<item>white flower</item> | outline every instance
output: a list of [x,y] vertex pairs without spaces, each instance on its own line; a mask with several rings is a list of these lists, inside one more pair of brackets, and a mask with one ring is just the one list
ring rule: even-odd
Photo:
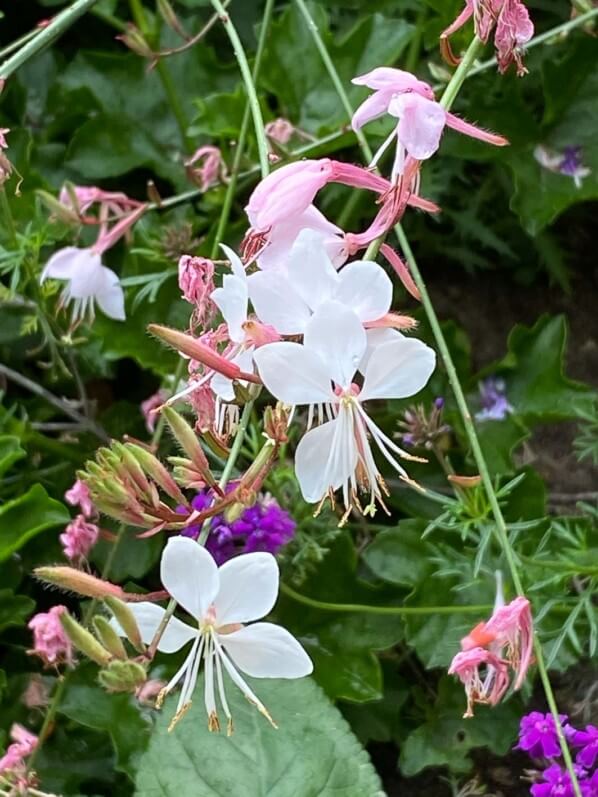
[[[254,357],[261,379],[273,396],[289,405],[310,405],[310,421],[315,406],[325,407],[329,420],[306,433],[296,449],[295,470],[304,498],[310,502],[320,502],[341,487],[347,515],[353,505],[361,509],[357,488],[370,490],[370,501],[364,512],[374,513],[376,500],[382,503],[382,491],[385,487],[372,454],[369,437],[373,438],[382,454],[403,478],[407,475],[393,454],[408,459],[416,459],[400,448],[376,425],[363,408],[363,402],[372,399],[406,398],[415,394],[424,387],[435,367],[435,353],[420,341],[400,336],[374,347],[366,357],[367,335],[357,314],[339,302],[329,301],[320,306],[306,326],[303,345],[290,342],[272,343],[256,351]],[[360,366],[365,374],[361,387],[352,380]]]
[[224,275],[222,287],[216,289],[209,295],[219,309],[227,325],[230,340],[240,346],[245,340],[245,333],[244,326],[248,319],[248,308],[249,298],[246,273],[242,262],[233,250],[222,244],[221,246],[230,261],[232,273]]
[[247,277],[249,295],[257,315],[262,322],[272,326],[282,335],[301,334],[312,315],[322,303],[334,300],[351,308],[363,323],[377,321],[389,312],[392,301],[392,282],[382,267],[371,261],[353,261],[337,272],[322,243],[321,234],[311,229],[304,229],[298,235],[293,245],[286,266],[275,270],[262,271]]
[[[192,626],[172,616],[158,644],[158,651],[172,654],[191,642],[191,648],[182,666],[159,695],[159,703],[182,680],[182,689],[170,730],[190,705],[202,658],[205,662],[204,697],[209,730],[220,730],[215,690],[227,721],[228,734],[232,733],[232,718],[226,698],[223,670],[250,702],[274,725],[272,718],[241,675],[239,670],[254,678],[298,678],[310,674],[313,669],[312,662],[296,639],[282,627],[262,622],[244,626],[246,622],[261,618],[271,611],[278,596],[279,572],[275,558],[269,553],[249,553],[233,558],[219,568],[207,550],[189,538],[175,537],[169,540],[163,552],[161,562],[161,580],[166,590],[196,621]],[[142,602],[128,606],[135,615],[144,643],[150,644],[164,616],[165,610],[153,603]],[[119,634],[125,636],[118,623],[112,621]]]
[[66,247],[56,252],[48,261],[41,274],[40,284],[48,278],[67,281],[61,299],[63,305],[73,302],[72,318],[74,323],[80,321],[88,314],[92,321],[94,317],[94,307],[96,302],[105,315],[116,320],[125,320],[124,295],[117,274],[101,264],[101,256],[89,248]]

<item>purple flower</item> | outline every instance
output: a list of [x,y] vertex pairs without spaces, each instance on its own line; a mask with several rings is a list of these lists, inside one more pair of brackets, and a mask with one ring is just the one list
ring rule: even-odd
[[598,727],[589,724],[584,731],[576,731],[572,738],[573,745],[582,748],[578,753],[576,758],[577,763],[587,768],[592,768],[594,765],[598,756]]
[[[206,547],[219,566],[238,554],[258,551],[271,553],[275,555],[282,546],[291,540],[295,533],[296,523],[287,511],[281,508],[274,498],[267,496],[260,496],[254,505],[243,510],[239,517],[228,521],[224,515],[215,516],[211,521],[210,533],[206,542]],[[192,502],[193,508],[200,511],[207,508],[212,502],[211,491],[202,491],[196,495]],[[181,535],[197,539],[200,532],[200,525],[191,525],[182,530]],[[233,484],[227,489],[234,489]]]
[[476,413],[476,419],[481,421],[488,420],[502,420],[506,418],[509,413],[513,412],[513,407],[509,404],[505,393],[506,387],[504,381],[497,377],[489,377],[479,384],[480,397],[481,401],[482,409]]
[[[519,743],[516,748],[525,751],[533,758],[552,758],[560,756],[561,752],[554,720],[549,713],[532,712],[521,719],[519,737]],[[570,738],[576,732],[568,724],[568,719],[566,715],[558,715],[566,737]]]
[[[542,773],[544,783],[534,784],[531,788],[531,794],[534,797],[575,797],[575,795],[569,774],[565,771],[557,764],[553,764]],[[582,785],[582,794],[586,797],[593,797],[594,790],[590,782]],[[579,781],[586,777],[586,773],[582,768],[575,766],[575,772]]]

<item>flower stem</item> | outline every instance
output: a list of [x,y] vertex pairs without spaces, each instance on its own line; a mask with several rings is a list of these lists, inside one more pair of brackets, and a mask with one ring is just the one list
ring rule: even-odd
[[232,45],[244,83],[253,118],[257,144],[261,175],[265,177],[269,172],[268,147],[265,135],[263,118],[253,79],[244,49],[235,27],[220,0],[209,0],[218,14]]
[[387,615],[411,616],[416,615],[442,615],[463,614],[484,615],[492,610],[492,604],[477,605],[427,606],[410,607],[398,606],[380,606],[360,604],[343,604],[321,601],[308,597],[297,592],[288,585],[281,582],[280,587],[281,592],[296,601],[305,605],[322,610],[336,612],[348,612]]
[[[158,58],[156,65],[156,69],[179,130],[184,147],[191,153],[192,143],[187,134],[189,123],[175,87],[168,65]],[[131,12],[136,24],[145,38],[153,45],[155,39],[149,26],[141,0],[128,0]]]
[[[519,595],[524,595],[523,585],[519,574],[516,556],[509,539],[507,527],[482,450],[460,381],[445,338],[422,276],[402,227],[398,224],[395,229],[414,280],[420,292],[422,303],[445,367],[463,421],[470,446],[485,488],[490,506],[495,520],[497,537],[506,559],[516,591]],[[575,797],[582,797],[568,746],[560,722],[555,698],[546,667],[541,644],[534,632],[534,653],[549,708],[554,720],[563,757],[574,789]],[[481,47],[480,39],[474,37],[457,69],[445,89],[440,102],[446,109],[450,108],[468,74]],[[333,62],[327,53],[324,63],[329,72],[329,76],[336,87],[343,105],[351,115],[353,110]],[[310,28],[317,48],[321,53],[325,46],[302,0],[295,0],[304,10],[304,16],[311,21]],[[371,160],[371,149],[357,137],[365,158]]]
[[[252,112],[251,105],[248,100],[243,116],[230,176],[210,256],[212,260],[217,256],[219,243],[223,240],[228,221],[233,200],[238,182],[240,166],[244,153]],[[267,0],[264,11],[252,74],[254,85],[257,81],[271,19],[274,4],[274,0]]]
[[37,34],[27,42],[13,55],[0,65],[0,81],[7,80],[16,70],[50,44],[70,27],[74,22],[94,5],[97,0],[76,0],[71,6],[55,16],[45,28],[41,28]]

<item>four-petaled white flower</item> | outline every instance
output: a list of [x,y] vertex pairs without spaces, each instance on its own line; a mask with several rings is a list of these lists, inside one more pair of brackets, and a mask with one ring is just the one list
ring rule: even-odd
[[[353,311],[336,301],[329,301],[320,305],[306,326],[303,345],[291,342],[272,343],[256,351],[254,357],[261,379],[274,396],[288,405],[309,405],[311,422],[314,406],[325,407],[329,420],[307,432],[296,447],[295,470],[304,498],[310,502],[320,502],[341,487],[347,515],[353,504],[361,509],[357,492],[358,487],[370,491],[370,500],[364,512],[373,513],[377,499],[383,506],[382,495],[385,487],[372,453],[369,437],[373,438],[383,455],[402,477],[406,478],[406,473],[393,454],[408,459],[416,459],[400,448],[374,423],[361,405],[369,399],[405,398],[414,395],[425,386],[435,367],[435,352],[420,341],[399,335],[367,351],[367,337],[361,321]],[[353,381],[359,368],[365,374],[361,387]]]
[[88,248],[81,248],[69,246],[59,250],[48,260],[41,274],[40,284],[48,278],[67,281],[61,297],[62,304],[66,305],[73,302],[72,316],[73,324],[83,320],[86,315],[93,321],[96,301],[104,314],[116,320],[125,320],[124,295],[117,274],[102,264],[101,255]]
[[[175,537],[169,540],[163,552],[161,562],[161,580],[166,590],[195,620],[194,626],[171,617],[158,643],[158,651],[173,654],[191,641],[192,646],[183,664],[159,695],[159,703],[182,680],[182,687],[176,712],[170,726],[170,730],[190,705],[202,658],[205,662],[204,695],[209,730],[220,730],[215,690],[226,718],[228,734],[232,733],[232,718],[226,698],[223,670],[250,702],[274,725],[268,712],[238,670],[254,678],[298,678],[310,674],[313,669],[311,660],[296,639],[282,627],[265,622],[244,626],[246,622],[261,618],[271,611],[278,597],[279,573],[275,558],[271,554],[258,552],[240,555],[218,568],[211,554],[204,548],[189,538]],[[129,605],[135,616],[144,642],[150,644],[165,615],[165,610],[152,602]],[[116,621],[112,621],[119,634],[125,634]]]

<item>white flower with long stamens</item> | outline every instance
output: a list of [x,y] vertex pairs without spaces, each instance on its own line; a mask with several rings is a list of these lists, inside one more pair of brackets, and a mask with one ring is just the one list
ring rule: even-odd
[[294,243],[286,266],[279,269],[259,272],[248,277],[249,296],[261,322],[273,326],[280,335],[302,334],[312,315],[323,302],[334,300],[351,308],[364,324],[380,320],[389,312],[392,301],[392,282],[382,267],[371,261],[354,261],[337,271],[322,244],[321,237],[315,230],[303,229]]
[[[365,511],[373,514],[377,500],[383,505],[382,494],[385,487],[372,453],[370,438],[374,440],[381,453],[404,479],[408,476],[396,458],[416,459],[400,448],[377,426],[364,410],[363,403],[369,399],[409,398],[424,387],[435,367],[435,353],[420,341],[399,336],[374,348],[366,359],[367,337],[361,321],[354,312],[338,302],[328,301],[319,307],[306,326],[303,345],[290,342],[271,343],[255,352],[254,357],[261,379],[273,396],[289,405],[308,405],[312,416],[314,406],[325,406],[329,420],[306,433],[296,449],[295,470],[304,498],[309,502],[320,502],[341,487],[347,513],[354,505],[360,508],[357,487],[370,491],[370,501]],[[353,381],[360,366],[365,378],[361,387]]]
[[93,321],[96,301],[104,314],[116,320],[125,320],[124,295],[117,274],[102,264],[100,254],[89,248],[81,248],[69,246],[59,250],[50,257],[43,270],[40,279],[40,284],[49,278],[67,282],[61,296],[62,305],[73,304],[72,319],[74,324],[80,322],[87,316]]
[[[227,719],[227,733],[232,733],[232,719],[225,693],[224,672],[262,714],[275,726],[267,710],[245,681],[240,671],[254,678],[298,678],[310,674],[313,669],[312,662],[296,639],[282,627],[269,623],[243,624],[261,618],[271,611],[278,597],[279,571],[275,558],[271,554],[259,552],[244,554],[230,560],[219,568],[207,550],[189,538],[175,537],[169,540],[163,552],[161,562],[161,579],[166,591],[195,619],[193,626],[171,616],[158,644],[158,651],[172,654],[191,642],[191,648],[181,667],[162,691],[158,699],[159,705],[179,682],[182,686],[176,712],[168,729],[172,729],[191,703],[202,658],[205,662],[204,697],[210,731],[219,730],[216,690],[222,710]],[[165,610],[153,603],[142,602],[129,607],[135,616],[144,642],[150,644],[165,615]],[[113,624],[118,633],[126,636],[114,619]]]

